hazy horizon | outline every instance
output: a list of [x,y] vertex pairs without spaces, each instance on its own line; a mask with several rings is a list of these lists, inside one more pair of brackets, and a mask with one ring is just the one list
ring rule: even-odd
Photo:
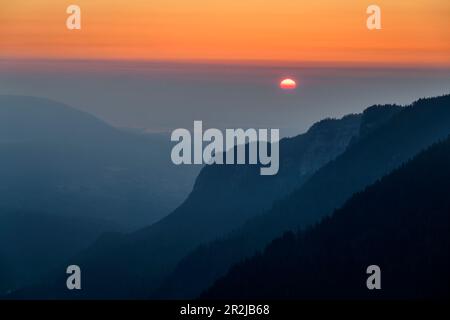
[[[313,65],[309,63],[295,65],[195,63],[138,61],[0,60],[0,94],[30,95],[56,100],[92,114],[115,126],[154,132],[168,133],[177,128],[192,128],[193,120],[202,120],[207,127],[223,128],[281,128],[281,136],[292,136],[305,131],[315,122],[328,117],[338,118],[350,113],[359,113],[371,105],[393,103],[405,105],[419,98],[449,93],[450,83],[450,68],[403,68],[336,65]],[[298,81],[298,88],[291,92],[282,91],[277,85],[283,77],[292,77]]]

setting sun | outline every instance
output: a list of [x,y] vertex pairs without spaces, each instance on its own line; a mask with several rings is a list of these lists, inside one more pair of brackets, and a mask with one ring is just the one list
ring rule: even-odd
[[292,80],[294,79],[287,78],[287,79],[282,80],[280,84],[280,88],[286,90],[292,90],[296,88],[297,86],[296,81]]

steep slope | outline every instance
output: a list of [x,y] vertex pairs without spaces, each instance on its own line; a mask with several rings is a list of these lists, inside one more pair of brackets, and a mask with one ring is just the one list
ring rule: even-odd
[[62,104],[45,99],[19,96],[0,96],[0,184],[1,204],[3,212],[17,210],[46,212],[53,215],[78,216],[89,216],[112,221],[126,227],[136,228],[152,223],[171,211],[187,196],[199,168],[174,166],[170,160],[170,142],[168,138],[140,135],[121,131],[112,127],[92,116]]
[[[431,147],[400,168],[353,197],[331,216],[316,226],[298,234],[289,233],[271,243],[263,254],[241,263],[234,268],[202,296],[207,298],[296,299],[340,299],[381,298],[385,299],[450,298],[450,292],[450,207],[450,138]],[[368,290],[366,286],[366,267],[376,264],[381,268],[381,290]]]
[[193,298],[227,272],[228,268],[246,257],[251,256],[284,231],[302,228],[316,222],[343,204],[352,194],[361,190],[400,165],[431,144],[447,136],[450,132],[450,95],[436,98],[422,99],[398,112],[395,106],[378,106],[369,108],[364,112],[360,136],[354,139],[349,147],[342,155],[319,170],[301,187],[286,198],[276,204],[270,211],[247,222],[245,226],[222,239],[196,249],[179,263],[174,273],[167,278],[157,294],[160,298]]
[[[211,240],[236,228],[249,218],[267,210],[275,200],[280,199],[308,179],[315,170],[344,151],[349,142],[358,131],[361,117],[353,114],[340,120],[325,120],[315,125],[305,134],[294,138],[284,139],[280,142],[280,170],[277,176],[260,176],[258,166],[237,165],[233,166],[223,166],[215,165],[206,167],[202,170],[188,199],[170,215],[154,225],[129,235],[104,237],[88,250],[74,259],[84,269],[85,279],[90,286],[80,294],[83,298],[113,297],[148,297],[151,291],[159,286],[162,278],[171,271],[180,258],[200,243]],[[50,295],[70,295],[61,284],[61,279],[57,279],[57,288],[50,288]]]

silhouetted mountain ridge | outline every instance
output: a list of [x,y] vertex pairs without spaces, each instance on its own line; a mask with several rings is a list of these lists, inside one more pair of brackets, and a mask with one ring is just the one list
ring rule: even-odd
[[[109,298],[190,297],[199,293],[227,271],[230,266],[244,258],[250,256],[287,230],[307,227],[330,214],[354,194],[390,172],[431,144],[447,136],[450,132],[450,95],[436,98],[423,99],[399,110],[394,106],[385,107],[379,117],[370,114],[364,133],[355,138],[360,130],[360,115],[339,120],[344,124],[350,119],[358,120],[350,126],[344,125],[336,132],[326,136],[319,145],[311,142],[313,152],[299,152],[301,158],[285,157],[285,147],[288,141],[302,141],[307,144],[315,139],[297,138],[280,141],[280,158],[282,162],[279,175],[271,177],[260,176],[256,170],[254,179],[235,177],[246,177],[247,166],[239,166],[243,171],[235,171],[237,166],[211,166],[203,169],[193,191],[185,202],[171,214],[156,224],[128,235],[112,235],[104,238],[95,245],[72,259],[84,270],[84,281],[90,285],[86,290],[73,294],[65,289],[65,274],[60,268],[59,275],[41,287],[35,287],[28,295],[43,297]],[[279,194],[279,182],[283,179],[299,179],[290,172],[301,167],[300,163],[314,163],[305,154],[319,155],[318,159],[329,159],[323,164],[316,163],[317,168],[306,175],[302,181],[285,194]],[[223,240],[214,242],[189,255],[179,264],[174,273],[170,274],[179,260],[197,246],[227,235]],[[160,291],[153,295],[165,275],[169,275]],[[297,150],[303,148],[300,142],[289,149],[295,154]],[[18,292],[18,296],[28,296],[26,291]],[[234,185],[236,179],[239,183],[239,189]],[[283,172],[284,165],[291,169]],[[331,152],[324,158],[324,152]],[[348,144],[341,142],[345,138]]]
[[174,208],[187,196],[199,167],[177,167],[170,162],[170,141],[155,135],[140,135],[119,130],[88,114],[61,103],[42,98],[20,96],[0,95],[0,278],[7,278],[0,286],[0,292],[15,289],[34,282],[47,272],[85,248],[103,232],[119,230],[128,231],[154,222]]
[[137,228],[156,221],[171,210],[187,196],[199,168],[194,166],[184,167],[176,167],[170,160],[170,141],[166,141],[158,136],[140,135],[119,130],[90,115],[60,103],[41,98],[0,95],[0,191],[4,198],[1,205],[5,211],[38,211],[69,216],[94,215],[99,219],[110,220],[127,227]]
[[[448,298],[450,294],[450,279],[448,271],[450,267],[450,198],[448,194],[450,187],[450,137],[444,141],[433,146],[362,192],[356,194],[331,216],[312,228],[298,234],[288,233],[272,242],[263,253],[233,267],[229,273],[203,294],[202,298],[227,299],[360,299],[364,298],[401,299]],[[374,264],[381,268],[381,290],[368,290],[366,286],[366,268]]]
[[304,184],[284,199],[276,202],[271,210],[250,220],[241,228],[219,240],[199,248],[187,256],[181,261],[172,275],[167,278],[157,296],[166,298],[193,298],[224,274],[232,265],[262,249],[273,239],[286,231],[306,227],[330,214],[351,196],[390,172],[428,146],[450,134],[450,95],[435,98],[421,99],[411,105],[400,109],[396,106],[372,107],[363,112],[362,133],[354,139],[344,153],[320,169]]
[[[280,141],[280,170],[276,176],[261,176],[257,165],[214,165],[205,167],[197,178],[194,188],[186,201],[170,215],[151,226],[128,235],[111,235],[103,239],[74,259],[84,269],[85,281],[90,283],[90,290],[83,291],[81,297],[145,297],[149,295],[152,288],[156,289],[161,281],[183,256],[199,244],[213,239],[238,227],[249,218],[267,210],[275,200],[281,198],[308,179],[315,170],[344,151],[353,136],[357,134],[359,129],[360,115],[352,115],[339,120],[326,120],[314,126],[311,131],[299,136]],[[63,295],[70,294],[60,285],[50,294]],[[121,281],[111,281],[112,277]]]

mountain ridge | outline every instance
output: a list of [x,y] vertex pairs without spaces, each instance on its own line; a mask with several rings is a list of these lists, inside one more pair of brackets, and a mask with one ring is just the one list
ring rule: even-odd
[[[271,242],[262,253],[236,265],[223,277],[202,294],[202,298],[221,299],[231,298],[236,299],[419,299],[446,298],[450,297],[448,270],[450,266],[450,256],[448,250],[450,243],[450,201],[447,193],[450,188],[450,137],[431,146],[389,174],[354,195],[328,218],[302,232],[289,232]],[[368,290],[365,285],[366,268],[373,264],[381,266],[381,290]]]
[[[398,107],[391,105],[381,111],[389,120],[385,122],[382,116],[378,125],[372,126],[372,130],[365,131],[359,138],[355,137],[346,151],[320,169],[304,184],[281,201],[275,202],[271,210],[246,222],[243,226],[226,237],[199,248],[181,261],[173,274],[169,276],[156,294],[157,297],[170,298],[192,298],[199,294],[215,280],[226,272],[227,268],[260,250],[272,239],[286,231],[305,227],[321,219],[343,203],[348,197],[394,169],[429,145],[450,134],[450,95],[435,98],[421,99],[399,111]],[[369,118],[373,118],[371,106],[366,114]]]
[[[260,213],[272,204],[272,200],[286,193],[295,186],[304,182],[314,170],[343,151],[359,128],[360,115],[352,115],[339,120],[327,120],[315,126],[311,133],[288,139],[283,139],[280,143],[280,151],[282,155],[279,174],[275,176],[260,176],[258,166],[209,166],[204,168],[197,179],[193,190],[186,201],[169,216],[151,226],[127,235],[110,235],[99,240],[96,244],[74,259],[92,277],[87,280],[93,282],[89,297],[103,297],[107,295],[111,297],[146,297],[149,285],[156,287],[162,276],[175,265],[180,258],[199,243],[209,240],[238,226],[250,216]],[[124,275],[120,282],[129,283],[130,291],[110,281],[114,274]],[[102,265],[109,265],[107,272]],[[268,192],[270,196],[260,197]],[[205,197],[212,200],[205,203]],[[139,274],[139,281],[133,276]],[[241,211],[245,207],[247,212]]]
[[169,212],[188,195],[189,190],[199,169],[195,166],[181,168],[170,163],[170,142],[156,136],[135,134],[114,128],[96,117],[64,104],[47,99],[23,96],[0,95],[0,185],[0,190],[3,194],[2,208],[6,210],[43,211],[53,214],[81,215],[86,213],[122,224],[127,227],[136,228],[156,221]]

